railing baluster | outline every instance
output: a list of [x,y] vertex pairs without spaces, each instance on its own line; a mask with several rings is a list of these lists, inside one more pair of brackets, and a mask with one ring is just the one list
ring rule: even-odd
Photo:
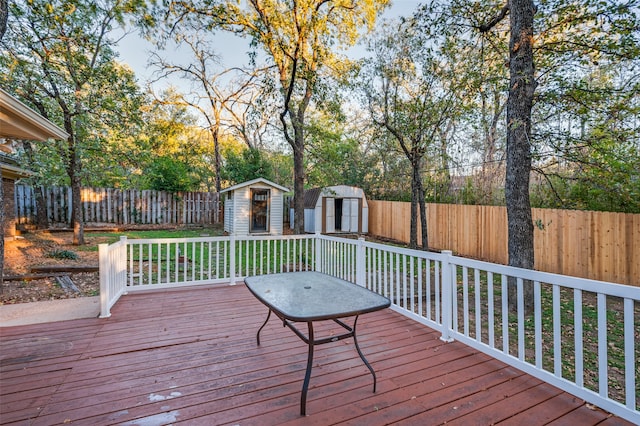
[[534,317],[535,353],[535,362],[536,368],[541,369],[543,364],[542,345],[542,319],[541,296],[541,285],[539,281],[534,281]]
[[152,257],[152,244],[148,242],[147,247],[148,255],[148,274],[149,278],[148,280],[148,284],[153,284],[153,280],[152,265],[153,262]]
[[139,273],[138,278],[138,285],[143,285],[144,283],[144,275],[143,254],[143,246],[142,244],[138,244],[138,269]]
[[[574,303],[574,333],[575,355],[575,382],[580,387],[584,387],[584,355],[583,332],[583,305],[582,290],[578,289],[574,289],[574,295],[573,299]],[[536,318],[537,321],[541,321],[541,319]]]
[[636,374],[637,368],[634,350],[635,350],[635,334],[637,329],[634,323],[634,301],[629,298],[624,298],[623,307],[624,305],[624,343],[625,365],[625,401],[626,407],[630,410],[636,410],[636,394],[638,390],[636,387]]
[[[433,321],[437,322],[440,320],[437,318],[432,318],[432,309],[431,307],[432,299],[431,293],[432,295],[431,287],[432,289],[431,274],[431,262],[428,258],[425,261],[425,275],[426,281],[425,294],[426,314],[426,318]],[[434,270],[435,268],[435,261],[434,263]]]
[[162,243],[159,243],[155,246],[157,246],[157,258],[158,262],[157,267],[157,283],[162,283]]
[[442,312],[441,307],[442,303],[441,292],[441,285],[442,281],[441,276],[441,262],[434,262],[435,274],[435,323],[444,323],[442,316]]
[[395,272],[396,270],[394,282],[396,295],[396,303],[400,304],[401,303],[400,286],[400,254],[396,253],[395,256]]
[[[252,275],[256,276],[257,266],[256,264],[257,260],[257,247],[258,241],[256,240],[247,240],[248,245],[250,242],[252,249],[252,259],[253,257],[252,263],[253,261],[252,270]],[[248,272],[247,275],[248,277]]]
[[166,274],[166,283],[169,284],[171,280],[170,275],[170,270],[171,264],[170,257],[171,259],[170,248],[170,244],[171,243],[167,242],[166,247]]
[[502,334],[503,348],[502,352],[508,354],[510,353],[509,348],[509,329],[508,306],[508,279],[506,275],[502,274],[501,277],[501,290],[502,294],[501,303],[502,327]]
[[474,271],[474,281],[475,303],[475,339],[482,342],[482,322],[481,299],[481,286],[480,273],[479,269],[475,268]]
[[[467,266],[462,268],[463,276],[463,328],[463,332],[465,336],[469,336],[469,314],[468,291],[468,270]],[[453,314],[457,316],[457,309],[455,309]]]
[[559,286],[554,284],[552,287],[553,309],[553,332],[554,374],[558,377],[562,377],[562,359],[561,336],[561,325],[560,302],[560,290]]
[[401,257],[401,266],[400,273],[402,277],[402,294],[403,306],[406,310],[407,308],[407,276],[406,255],[402,254]]
[[608,357],[607,346],[608,348],[607,336],[606,295],[602,293],[597,293],[597,300],[598,346],[598,371],[599,393],[601,397],[606,398],[608,397]]
[[487,305],[488,315],[488,343],[491,348],[495,348],[495,318],[494,295],[494,291],[493,272],[487,272],[487,297],[488,301]]
[[524,283],[522,278],[518,277],[517,280],[517,305],[518,313],[517,317],[518,327],[517,326],[518,334],[518,359],[523,362],[525,358],[525,334],[524,329],[525,325],[524,320],[525,309],[524,308],[525,305],[524,300]]
[[195,282],[195,266],[194,262],[196,261],[196,244],[194,240],[191,245],[191,253],[190,257],[186,258],[185,257],[185,262],[187,269],[189,266],[189,259],[191,259],[191,280]]
[[417,270],[418,278],[418,314],[422,316],[423,314],[423,279],[422,274],[423,259],[419,258],[418,259],[418,272]]

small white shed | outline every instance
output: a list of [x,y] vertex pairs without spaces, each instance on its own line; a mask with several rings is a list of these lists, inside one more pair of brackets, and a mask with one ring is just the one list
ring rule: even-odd
[[312,233],[368,233],[368,204],[363,190],[357,187],[341,185],[322,188],[316,188],[305,191],[304,200],[304,231]]
[[290,191],[286,188],[263,178],[259,178],[233,186],[221,191],[224,202],[224,230],[230,234],[239,235],[261,234],[278,235],[283,234],[283,194]]

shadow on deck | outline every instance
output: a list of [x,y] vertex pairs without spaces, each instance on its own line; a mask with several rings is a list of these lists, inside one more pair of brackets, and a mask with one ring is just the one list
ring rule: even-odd
[[[450,424],[473,425],[503,424],[560,425],[630,424],[535,378],[460,343],[443,343],[437,332],[388,309],[362,316],[358,324],[360,346],[378,375],[378,390],[372,394],[372,377],[358,356],[351,339],[316,347],[305,418],[299,415],[300,393],[306,365],[307,346],[274,317],[261,333],[261,346],[256,346],[255,333],[266,317],[267,310],[243,285],[194,288],[131,294],[121,298],[108,319],[84,319],[2,328],[0,346],[0,424],[157,425],[179,423],[194,425],[314,425],[351,424],[372,426],[385,424],[420,425]],[[318,333],[332,334],[329,323]]]

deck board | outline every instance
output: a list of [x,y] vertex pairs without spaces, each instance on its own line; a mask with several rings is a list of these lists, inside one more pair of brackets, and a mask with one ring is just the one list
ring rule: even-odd
[[[594,425],[599,423],[628,424],[621,419],[588,407],[584,402],[556,388],[458,342],[442,343],[439,333],[388,309],[362,316],[358,325],[358,342],[379,377],[377,393],[372,392],[372,376],[360,360],[350,339],[316,347],[305,418],[299,415],[300,393],[306,365],[307,346],[273,317],[261,334],[261,346],[257,346],[255,333],[266,317],[266,308],[255,299],[243,285],[216,286],[130,294],[122,297],[107,319],[87,319],[2,328],[0,344],[0,424],[30,425],[73,424],[100,425],[112,424],[267,425],[312,425],[347,424],[372,426],[390,424],[515,424]],[[338,331],[332,323],[322,323],[315,331],[327,337]]]

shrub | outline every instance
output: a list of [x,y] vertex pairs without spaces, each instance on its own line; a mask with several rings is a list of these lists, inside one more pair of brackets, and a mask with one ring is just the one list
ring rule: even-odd
[[58,259],[65,259],[76,260],[80,257],[74,252],[69,250],[53,250],[47,254],[48,257]]

